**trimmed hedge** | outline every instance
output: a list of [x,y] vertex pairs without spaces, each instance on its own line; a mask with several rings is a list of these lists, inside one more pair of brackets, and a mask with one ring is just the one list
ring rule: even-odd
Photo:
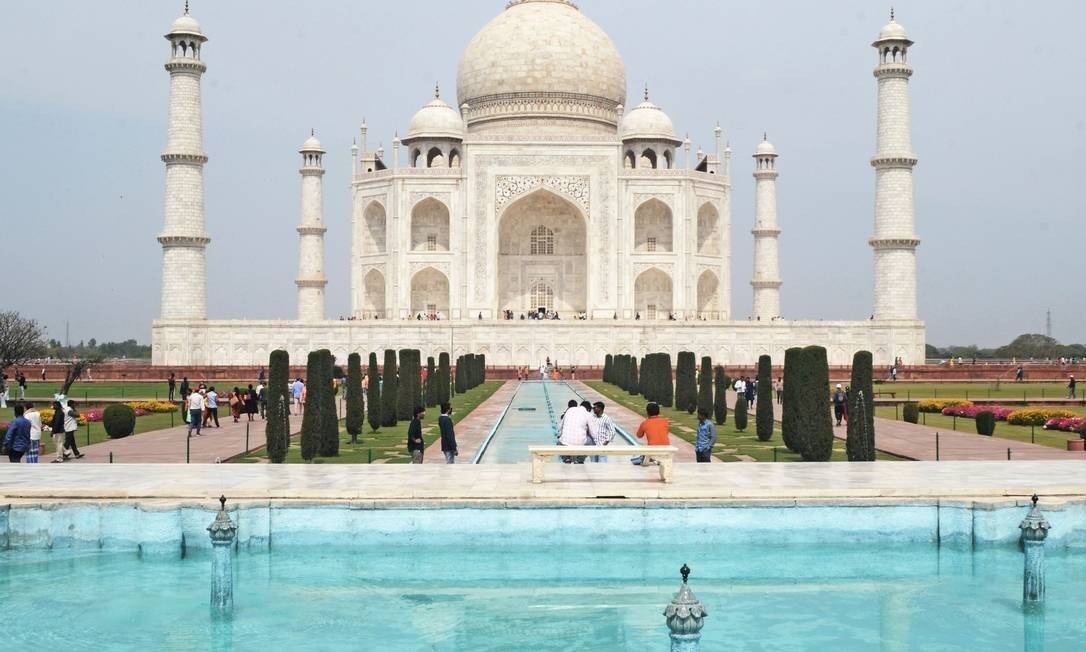
[[759,441],[768,441],[772,438],[775,418],[773,405],[772,374],[772,363],[770,355],[761,355],[758,362],[756,416],[756,433]]
[[714,397],[713,406],[714,420],[717,426],[726,424],[727,412],[726,391],[730,384],[730,380],[725,371],[724,366],[716,366],[714,373]]
[[903,421],[915,424],[919,422],[919,405],[915,402],[905,402],[902,407],[902,415]]
[[632,395],[637,395],[639,392],[639,371],[636,357],[631,356],[629,364],[629,369],[627,389],[628,393]]
[[800,453],[798,431],[799,427],[798,414],[798,391],[800,383],[801,349],[796,346],[785,351],[783,376],[784,386],[782,401],[782,436],[784,445],[793,452]]
[[358,353],[351,353],[348,357],[348,365],[346,391],[345,429],[351,437],[351,443],[356,445],[358,436],[362,433],[364,425],[364,400],[362,394],[362,381],[361,358]]
[[922,399],[917,404],[920,412],[933,413],[941,413],[944,408],[965,405],[971,405],[971,402],[963,399]]
[[301,455],[304,460],[309,461],[316,457],[320,449],[322,413],[320,407],[320,395],[323,388],[322,373],[323,360],[320,351],[312,351],[307,355],[306,386],[306,399],[301,428]]
[[979,435],[992,436],[994,433],[996,426],[996,419],[994,414],[989,411],[983,411],[978,413],[977,414],[975,420],[976,430]]
[[602,380],[608,383],[614,384],[613,369],[613,355],[608,353],[605,357]]
[[339,452],[339,422],[336,404],[336,388],[334,374],[334,357],[328,349],[322,349],[321,354],[322,388],[319,397],[319,406],[321,413],[319,453],[321,457],[337,457]]
[[1072,411],[1060,408],[1050,407],[1031,407],[1016,410],[1008,415],[1006,420],[1011,425],[1042,426],[1050,419],[1058,419],[1056,418],[1069,419],[1080,416]]
[[875,447],[873,377],[873,355],[867,351],[859,351],[854,353],[847,407],[848,418],[846,442],[846,453],[850,461],[874,461],[876,456]]
[[688,351],[680,351],[677,357],[675,375],[674,402],[675,408],[692,414],[697,409],[697,386],[695,364],[695,353]]
[[423,389],[425,398],[425,407],[433,407],[438,405],[437,396],[437,387],[436,364],[433,356],[428,356],[426,369],[427,371],[425,385]]
[[381,394],[381,425],[387,427],[393,427],[397,425],[398,370],[396,351],[387,348],[384,352],[383,379],[383,386]]
[[703,356],[701,359],[701,365],[698,372],[698,384],[697,407],[699,412],[703,410],[709,415],[713,415],[714,411],[713,380],[712,362],[710,356]]
[[123,404],[112,404],[105,408],[102,415],[102,422],[107,434],[110,439],[119,439],[132,435],[134,431],[136,423],[136,417],[135,410],[130,406]]
[[747,400],[744,395],[737,395],[734,410],[734,419],[735,429],[740,432],[745,431],[748,421],[748,409]]
[[373,432],[377,432],[382,424],[383,416],[381,410],[381,383],[376,351],[369,354],[367,377],[368,386],[366,400],[368,408],[368,422]]
[[285,461],[290,442],[290,433],[289,418],[290,414],[289,365],[289,353],[284,350],[274,350],[269,357],[269,381],[265,394],[267,403],[265,433],[267,454],[270,462],[279,464]]
[[828,358],[826,348],[819,346],[807,346],[802,351],[801,381],[798,411],[801,455],[805,461],[830,461],[834,438],[833,425],[827,389],[829,385]]
[[450,357],[449,353],[441,352],[438,358],[438,381],[435,388],[435,397],[438,405],[449,402],[450,400],[450,386],[451,380],[450,361]]
[[416,349],[400,349],[399,354],[399,377],[397,401],[397,420],[408,421],[412,419],[415,408],[422,405],[421,382],[421,352]]

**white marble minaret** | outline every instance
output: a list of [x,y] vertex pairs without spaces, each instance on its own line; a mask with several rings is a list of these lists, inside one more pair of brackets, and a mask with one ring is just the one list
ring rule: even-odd
[[324,235],[326,231],[323,220],[323,157],[325,151],[312,131],[310,136],[299,151],[302,156],[302,166],[299,170],[302,182],[301,209],[301,223],[297,228],[300,238],[298,277],[296,283],[298,290],[298,320],[303,321],[319,321],[325,319],[325,287],[327,282],[324,272]]
[[169,33],[165,35],[171,46],[171,56],[165,67],[170,74],[170,97],[167,144],[161,159],[166,165],[164,228],[158,238],[163,250],[163,258],[160,319],[206,319],[206,277],[205,250],[210,240],[205,232],[203,167],[208,160],[203,148],[201,100],[201,77],[207,68],[200,58],[203,43],[207,41],[198,24],[189,14],[186,1],[185,13],[174,22]]
[[917,319],[917,270],[915,250],[919,243],[915,233],[913,181],[912,170],[917,161],[911,145],[908,82],[913,71],[907,62],[907,51],[912,44],[902,26],[895,21],[892,11],[890,21],[880,32],[878,38],[872,45],[878,50],[878,64],[874,71],[878,84],[877,153],[871,160],[876,175],[874,235],[869,241],[874,250],[874,319]]
[[751,284],[753,288],[753,308],[752,317],[760,321],[769,321],[780,317],[780,280],[778,239],[780,232],[777,219],[776,180],[779,174],[775,166],[777,154],[773,145],[763,135],[763,140],[757,147],[754,156],[756,166],[753,175],[756,180],[755,203],[755,223],[752,232],[754,236],[754,272]]

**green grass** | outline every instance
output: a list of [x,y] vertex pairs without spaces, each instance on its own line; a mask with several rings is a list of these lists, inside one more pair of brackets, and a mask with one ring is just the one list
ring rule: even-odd
[[[1011,381],[1003,381],[997,385],[993,382],[959,383],[917,383],[900,381],[896,382],[885,381],[874,385],[875,398],[890,398],[889,393],[894,393],[897,399],[917,400],[927,398],[952,398],[976,400],[982,400],[1006,398],[1020,399],[1067,398],[1066,381],[1051,383],[1015,383]],[[1080,400],[1083,396],[1083,387],[1078,387],[1077,394]]]
[[[70,390],[69,397],[75,400],[90,400],[104,398],[112,398],[155,399],[166,400],[168,393],[168,384],[164,381],[130,382],[76,382]],[[32,399],[48,399],[58,392],[62,384],[61,382],[41,382],[28,378],[26,396]],[[18,394],[18,386],[13,386],[9,394],[15,398]],[[233,383],[224,382],[220,384],[233,387]],[[181,380],[178,379],[178,394]],[[199,382],[190,383],[195,387]]]
[[[171,413],[156,413],[136,418],[136,424],[133,436],[143,433],[171,427]],[[108,437],[101,421],[81,426],[76,436],[76,442],[79,447],[106,441]],[[51,432],[42,432],[42,448],[41,455],[43,459],[47,452],[52,455],[54,449]],[[14,417],[12,408],[0,409],[0,422],[8,422]],[[173,425],[181,425],[183,421],[179,413],[173,413],[174,421]],[[88,425],[89,427],[89,441],[88,438]]]
[[[411,461],[406,446],[408,421],[401,421],[395,427],[379,429],[375,434],[366,423],[358,444],[350,445],[350,437],[342,426],[341,420],[339,457],[315,458],[314,463],[347,464],[384,463],[407,463]],[[454,424],[466,417],[503,385],[505,381],[488,381],[464,394],[454,396],[452,402]],[[437,418],[440,413],[439,408],[427,408],[423,424],[423,434],[427,447],[438,439]],[[298,437],[294,436],[285,463],[306,463],[301,457]],[[267,462],[266,450],[260,449],[232,461],[243,463]]]
[[[714,456],[726,462],[742,461],[737,456],[748,456],[759,462],[774,462],[774,448],[777,449],[777,462],[795,462],[802,461],[800,456],[784,447],[779,424],[775,424],[772,438],[765,442],[759,441],[755,433],[755,416],[753,410],[749,415],[747,428],[743,433],[735,430],[732,410],[730,408],[726,424],[717,427],[717,443],[713,450]],[[661,408],[661,414],[669,419],[671,434],[693,444],[696,434],[697,416],[671,408]],[[639,396],[633,396],[616,386],[600,381],[585,381],[588,385],[611,400],[624,406],[639,414],[644,414],[645,401]],[[844,441],[835,439],[833,450],[832,461],[847,461]],[[901,460],[898,457],[878,452],[877,460]]]
[[[1002,421],[997,423],[993,436],[998,439],[1005,439],[1047,446],[1066,451],[1066,440],[1076,438],[1076,433],[1046,430],[1039,426],[1034,428],[1031,436],[1031,427],[1012,425]],[[953,417],[935,413],[921,413],[918,423],[939,430],[954,431],[976,435],[975,419],[959,417],[955,420]],[[900,419],[900,409],[896,413],[893,407],[876,407],[876,416],[891,420]],[[1075,408],[1066,408],[1086,417],[1086,408],[1077,407]]]

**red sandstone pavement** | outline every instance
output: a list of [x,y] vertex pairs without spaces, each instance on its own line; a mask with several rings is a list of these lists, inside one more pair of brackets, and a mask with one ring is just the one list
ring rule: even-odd
[[[518,381],[509,380],[467,416],[456,424],[455,431],[458,452],[457,463],[470,463],[480,446],[515,393]],[[445,463],[439,438],[424,451],[424,463]],[[455,412],[456,406],[454,398],[452,405]]]

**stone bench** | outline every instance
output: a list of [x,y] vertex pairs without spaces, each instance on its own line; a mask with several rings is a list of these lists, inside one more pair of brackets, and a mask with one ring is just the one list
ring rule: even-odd
[[609,457],[617,456],[636,457],[642,456],[656,460],[659,467],[660,479],[667,484],[671,482],[673,459],[678,450],[675,446],[562,446],[532,446],[528,448],[532,457],[531,461],[532,483],[543,483],[544,465],[548,458],[566,456],[582,456],[605,455]]

